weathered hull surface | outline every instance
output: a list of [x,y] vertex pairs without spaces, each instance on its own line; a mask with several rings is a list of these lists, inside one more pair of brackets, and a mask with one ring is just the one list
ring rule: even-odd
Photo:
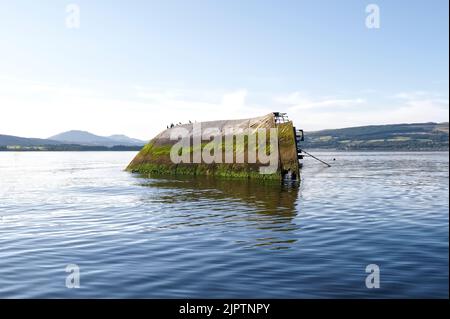
[[[226,152],[232,152],[233,159],[244,158],[243,162],[224,163],[225,159],[220,163],[206,163],[202,160],[196,163],[192,162],[196,149],[191,147],[190,162],[176,164],[171,159],[170,154],[172,147],[179,141],[170,139],[172,131],[178,128],[186,128],[192,140],[194,133],[194,124],[180,125],[163,131],[150,141],[136,156],[127,167],[129,171],[152,175],[204,175],[222,177],[247,178],[267,180],[280,180],[287,174],[291,175],[293,179],[299,180],[299,168],[294,128],[292,122],[276,123],[273,112],[265,116],[250,119],[204,122],[200,123],[202,130],[215,127],[219,130],[217,135],[221,135],[222,146],[220,146],[223,160],[231,155]],[[261,174],[260,168],[269,165],[264,163],[256,155],[256,162],[249,161],[249,153],[254,151],[257,155],[257,150],[252,149],[252,144],[248,142],[249,136],[256,135],[264,128],[267,132],[267,140],[269,145],[269,131],[272,127],[278,129],[278,161],[275,171],[269,174]],[[235,143],[234,147],[230,149],[225,147],[225,136],[229,129],[238,130],[246,136],[241,144]],[[210,141],[202,141],[200,148],[203,150]]]

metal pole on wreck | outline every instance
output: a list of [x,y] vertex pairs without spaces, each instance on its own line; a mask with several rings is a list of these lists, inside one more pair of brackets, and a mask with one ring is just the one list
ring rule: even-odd
[[316,157],[302,149],[301,148],[301,152],[302,152],[313,158],[322,163],[328,166],[329,167],[330,167],[332,166],[328,163],[327,163],[324,161]]

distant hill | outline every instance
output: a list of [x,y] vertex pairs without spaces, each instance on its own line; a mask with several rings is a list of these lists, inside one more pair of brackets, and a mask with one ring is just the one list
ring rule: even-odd
[[[112,136],[108,136],[108,138],[121,143],[121,145],[131,144],[134,145],[144,145],[149,141],[144,141],[137,139],[131,138],[125,135],[110,135]],[[122,144],[125,143],[127,144]]]
[[394,151],[449,150],[449,122],[445,123],[419,123],[409,124],[377,125],[325,130],[312,132],[305,132],[305,140],[300,146],[306,149],[324,149],[347,150],[379,150]]
[[[305,141],[301,142],[301,147],[306,150],[313,149],[378,151],[449,151],[449,122],[444,123],[421,123],[409,124],[377,125],[325,130],[312,132],[305,132]],[[124,135],[99,136],[83,131],[69,131],[51,137],[48,139],[26,138],[8,135],[0,135],[0,151],[16,150],[21,151],[37,151],[41,150],[60,151],[124,151],[139,150],[146,142],[130,138]]]
[[115,135],[108,137],[104,137],[81,131],[71,131],[56,135],[48,139],[28,138],[6,135],[0,135],[0,151],[129,151],[140,150],[145,143],[146,142],[130,138],[124,135]]
[[99,136],[85,131],[72,130],[66,132],[55,135],[48,139],[52,140],[67,144],[75,144],[91,146],[103,146],[110,147],[119,145],[128,146],[143,146],[147,142],[136,139],[130,138],[124,135],[112,135],[107,137],[103,136]]
[[1,135],[0,133],[0,146],[6,146],[10,145],[19,146],[35,146],[50,145],[54,145],[61,144],[60,142],[52,140],[46,139],[30,138],[26,138],[8,135]]

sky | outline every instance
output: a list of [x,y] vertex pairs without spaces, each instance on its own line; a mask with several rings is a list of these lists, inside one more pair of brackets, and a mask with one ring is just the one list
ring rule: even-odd
[[[179,122],[256,117],[275,111],[287,112],[298,128],[312,130],[378,124],[449,121],[449,33],[448,0],[368,0],[311,0],[307,1],[231,0],[141,0],[74,0],[70,1],[54,0],[0,0],[0,134],[45,138],[67,130],[85,130],[100,135],[125,134],[132,137],[148,140],[172,122]],[[374,11],[366,12],[368,4],[376,4],[379,10],[379,28],[368,28],[366,20]]]

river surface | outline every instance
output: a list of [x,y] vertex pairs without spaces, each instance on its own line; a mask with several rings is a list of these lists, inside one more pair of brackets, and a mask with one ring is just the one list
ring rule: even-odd
[[[257,298],[390,298],[429,297],[448,298],[448,254],[449,162],[448,153],[393,153],[315,152],[317,156],[333,163],[330,169],[309,158],[304,160],[301,185],[262,185],[245,181],[219,180],[204,178],[145,178],[122,170],[134,156],[135,152],[2,152],[0,156],[0,297],[7,298],[199,298]],[[366,267],[369,263],[379,266],[380,288],[367,289],[366,284]],[[68,289],[65,284],[74,284],[76,272],[65,272],[70,263],[79,267],[80,288]]]

